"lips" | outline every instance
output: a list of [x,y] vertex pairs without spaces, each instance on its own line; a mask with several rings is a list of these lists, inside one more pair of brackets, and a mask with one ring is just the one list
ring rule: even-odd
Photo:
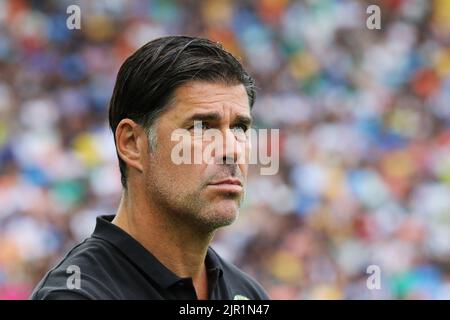
[[239,179],[233,178],[228,178],[217,182],[211,183],[209,184],[212,185],[234,185],[241,186],[242,188],[242,183]]
[[216,190],[216,191],[230,193],[235,193],[237,194],[242,192],[243,188],[242,183],[239,179],[233,178],[228,178],[226,179],[211,183],[207,186],[209,187]]

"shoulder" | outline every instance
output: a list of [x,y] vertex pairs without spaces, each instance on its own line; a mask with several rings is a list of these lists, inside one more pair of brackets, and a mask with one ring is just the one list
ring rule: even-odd
[[268,300],[269,296],[262,286],[251,276],[243,271],[234,264],[223,259],[215,250],[211,248],[212,253],[216,256],[219,261],[223,271],[223,276],[226,282],[233,290],[238,296],[243,296],[243,298],[248,298],[254,300]]
[[109,267],[115,265],[111,255],[112,245],[100,239],[90,237],[71,249],[61,261],[46,274],[36,287],[30,297],[31,300],[84,299],[103,299],[114,298],[109,284],[111,283]]

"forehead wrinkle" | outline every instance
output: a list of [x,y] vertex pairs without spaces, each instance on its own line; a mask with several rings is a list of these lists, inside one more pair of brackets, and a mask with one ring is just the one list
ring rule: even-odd
[[215,94],[209,97],[207,96],[196,95],[192,94],[187,98],[183,99],[186,104],[197,106],[201,106],[205,105],[209,106],[212,104],[231,104],[236,105],[243,108],[248,107],[248,102],[246,101],[242,103],[236,99],[236,95],[232,95],[224,93],[225,94]]
[[[205,84],[201,83],[196,83],[186,84],[176,89],[176,96],[183,99],[176,99],[179,100],[183,100],[191,104],[212,103],[222,102],[224,100],[231,102],[234,100],[245,100],[245,106],[248,106],[248,99],[247,94],[243,85],[241,84],[232,86],[210,83]],[[213,88],[217,89],[212,92],[211,93],[211,89]],[[236,101],[235,103],[241,105],[241,103]]]
[[[217,111],[223,119],[223,117],[230,112],[234,115],[242,114],[251,118],[250,109],[248,102],[247,94],[243,85],[233,86],[226,86],[218,84],[209,84],[196,83],[192,84],[187,84],[176,89],[175,100],[175,105],[179,107],[172,110],[173,114],[172,114],[174,121],[184,121],[194,114],[203,112],[205,113]],[[243,110],[244,108],[247,112],[236,112],[236,109]],[[244,102],[238,101],[239,100],[244,100]]]

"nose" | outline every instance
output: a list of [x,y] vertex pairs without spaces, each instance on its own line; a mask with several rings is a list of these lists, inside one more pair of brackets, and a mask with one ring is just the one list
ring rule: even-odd
[[245,141],[239,141],[234,133],[230,129],[226,129],[224,134],[223,145],[221,146],[217,146],[216,151],[216,163],[225,164],[241,164],[245,163],[246,143]]

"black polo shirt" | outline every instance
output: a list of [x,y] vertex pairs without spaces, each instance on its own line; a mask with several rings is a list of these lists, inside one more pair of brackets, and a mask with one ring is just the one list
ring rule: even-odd
[[[76,246],[41,280],[30,297],[32,299],[198,299],[191,278],[181,278],[168,269],[138,242],[122,229],[111,223],[114,216],[99,216],[92,236]],[[256,281],[232,264],[224,260],[209,246],[205,262],[207,271],[209,299],[268,299],[267,294]],[[78,284],[73,280],[76,272],[80,276]]]

